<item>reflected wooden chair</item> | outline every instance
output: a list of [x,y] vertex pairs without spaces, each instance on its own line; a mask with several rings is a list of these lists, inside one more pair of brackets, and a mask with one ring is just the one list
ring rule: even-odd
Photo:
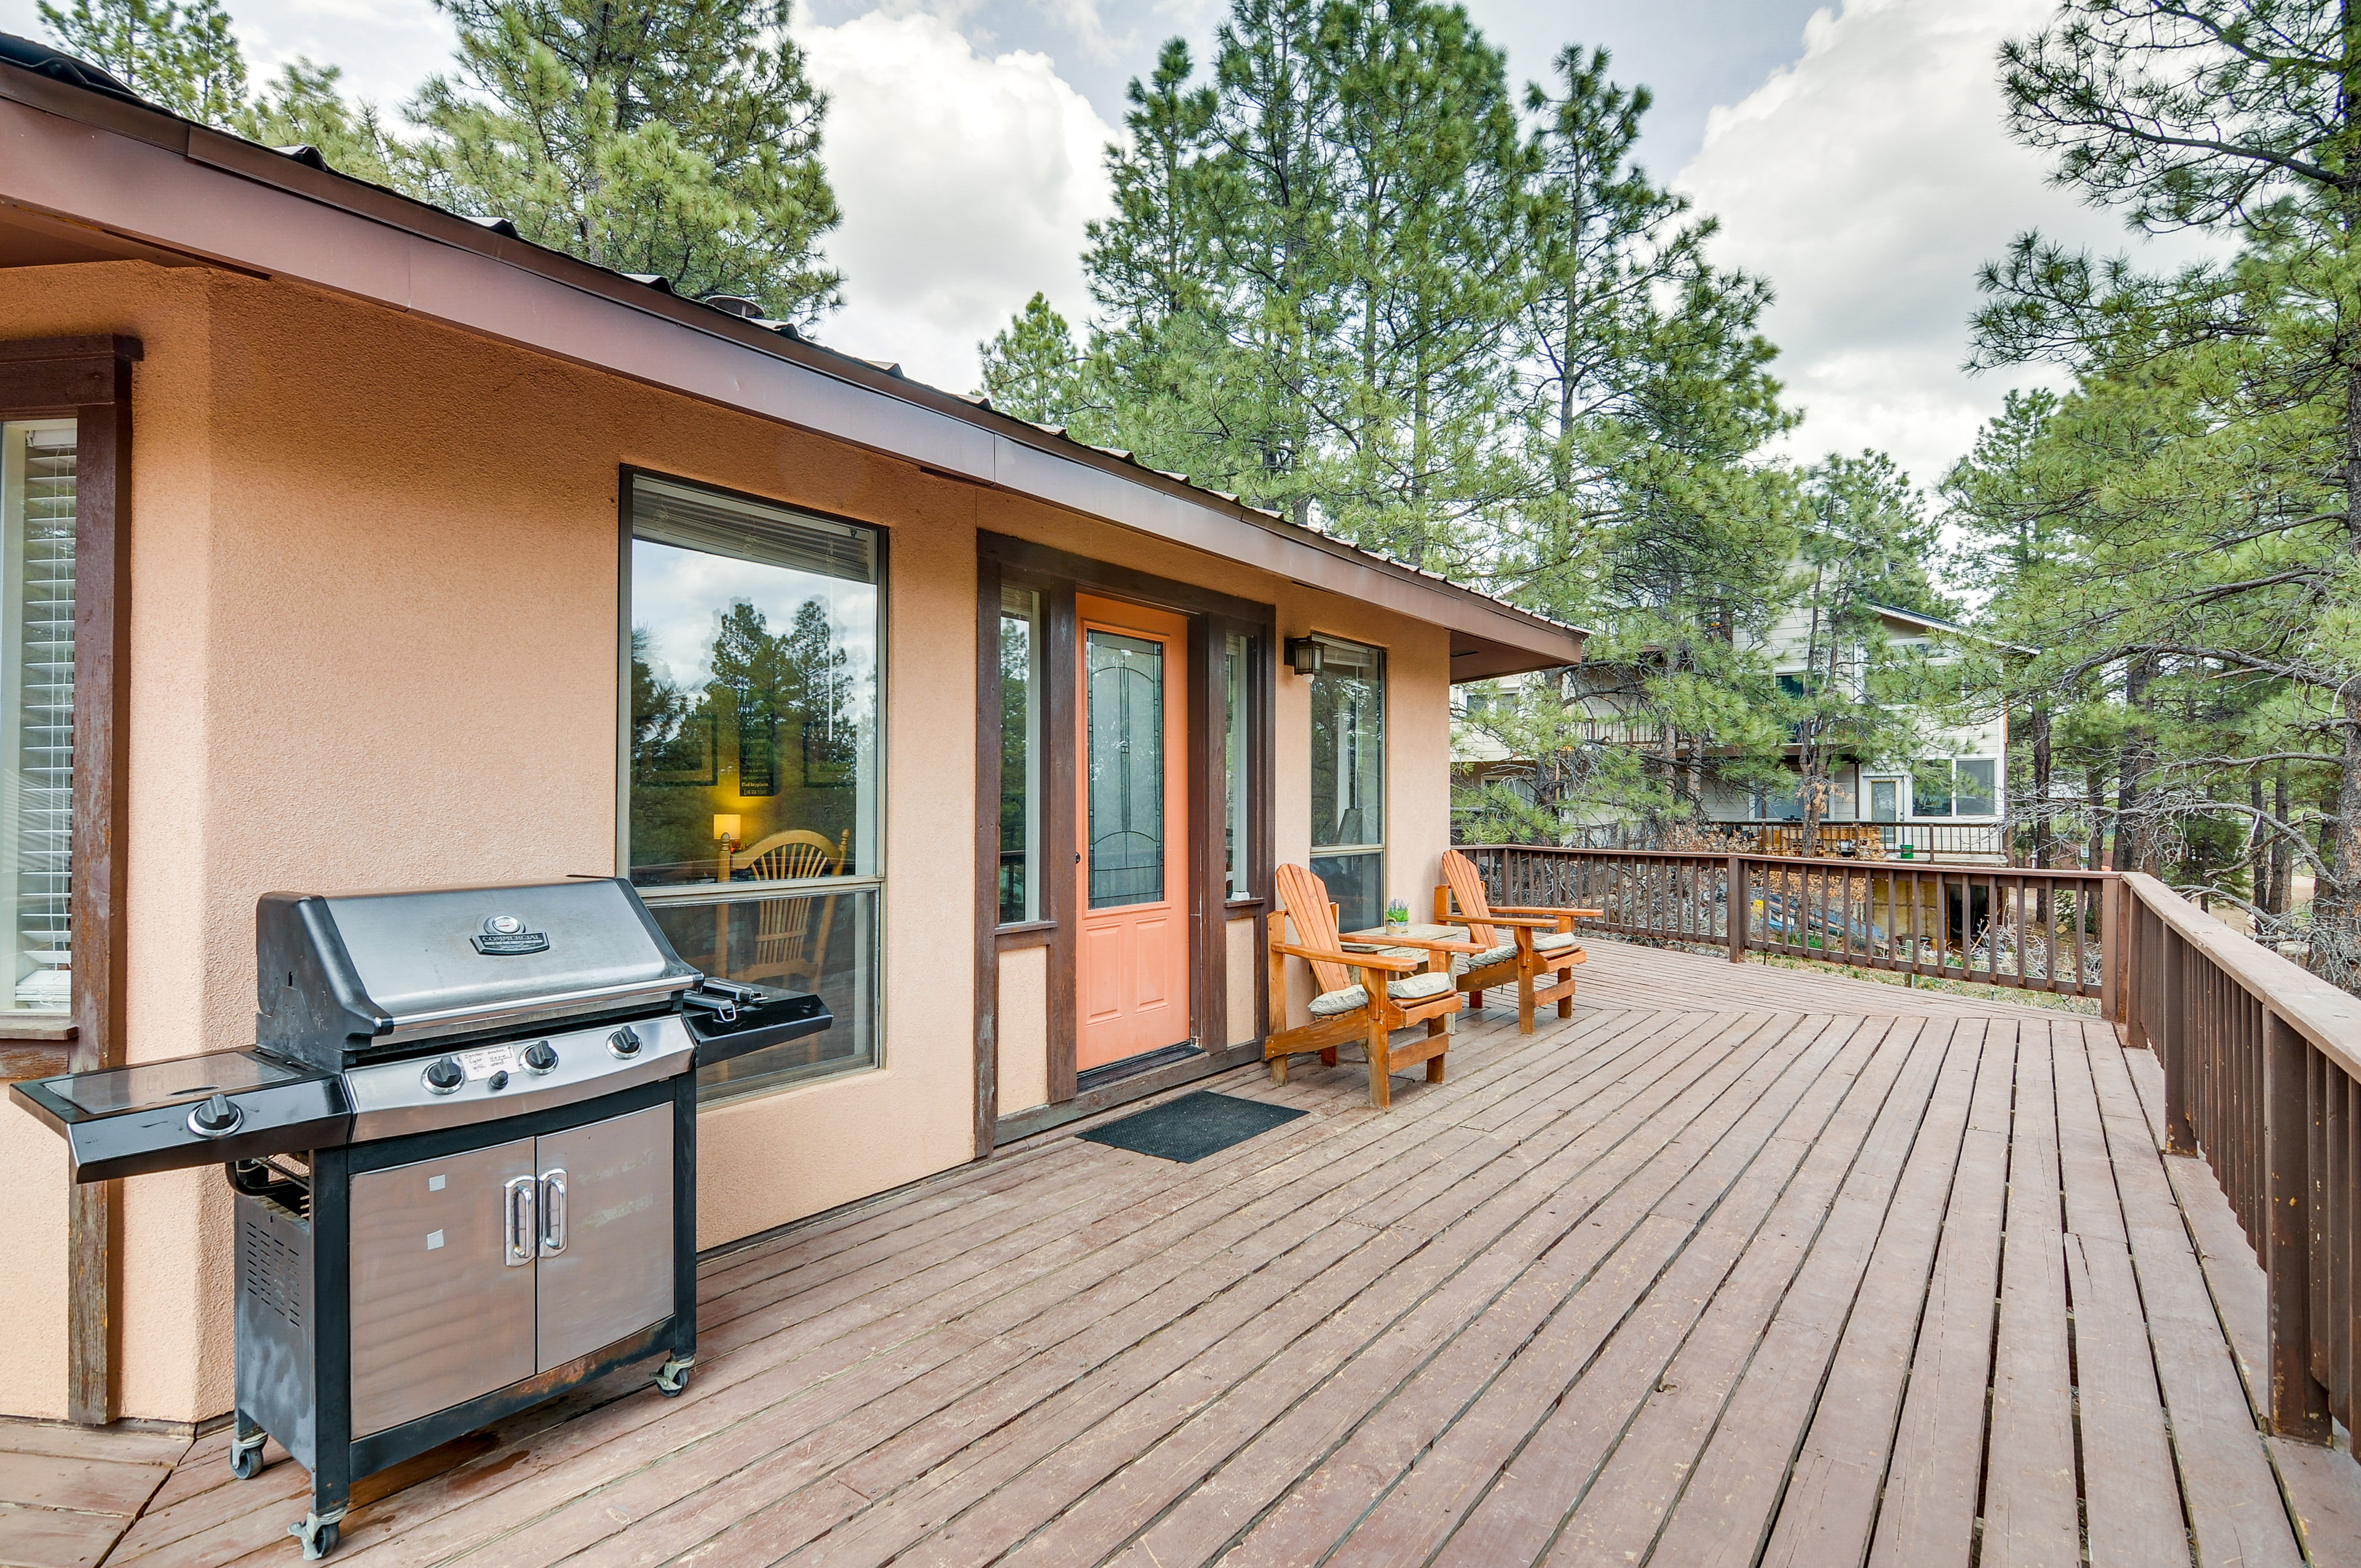
[[1520,1034],[1535,1033],[1538,1005],[1554,1001],[1560,1019],[1571,1017],[1576,988],[1573,969],[1587,959],[1573,931],[1575,918],[1600,916],[1597,909],[1490,906],[1480,872],[1464,854],[1451,850],[1441,857],[1444,885],[1435,888],[1434,922],[1465,927],[1478,950],[1470,955],[1455,986],[1468,996],[1470,1009],[1481,1009],[1484,990],[1514,985],[1517,993]]
[[[727,905],[720,906],[723,923],[720,965],[727,977],[752,982],[770,981],[790,990],[789,981],[802,981],[801,990],[818,992],[827,954],[838,896],[831,894],[793,894],[759,902],[754,953],[751,963],[731,972],[727,948]],[[725,883],[748,872],[760,882],[826,878],[842,874],[850,829],[833,842],[813,831],[796,829],[772,835],[743,850],[724,851],[721,868]]]
[[[1448,970],[1453,953],[1475,951],[1473,943],[1404,940],[1399,945],[1365,951],[1346,951],[1339,934],[1335,909],[1321,880],[1301,865],[1279,865],[1275,874],[1279,905],[1268,916],[1269,1003],[1278,1026],[1265,1039],[1265,1052],[1274,1083],[1286,1083],[1290,1055],[1317,1050],[1323,1064],[1335,1065],[1339,1044],[1360,1040],[1368,1053],[1370,1104],[1389,1108],[1391,1074],[1423,1061],[1429,1083],[1444,1081],[1451,1016],[1464,1007]],[[1288,992],[1285,959],[1291,955],[1310,965],[1315,991],[1307,1025],[1285,1028]],[[1426,1034],[1398,1048],[1389,1044],[1393,1032],[1422,1022]],[[1297,939],[1286,939],[1290,921]]]

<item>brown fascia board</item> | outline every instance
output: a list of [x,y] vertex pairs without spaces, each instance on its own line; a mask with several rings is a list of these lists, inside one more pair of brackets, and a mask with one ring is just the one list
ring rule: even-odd
[[0,200],[240,270],[291,279],[1030,497],[1453,630],[1454,678],[1471,679],[1580,661],[1584,633],[1233,503],[1165,476],[815,345],[804,344],[350,178],[313,170],[272,150],[0,63]]

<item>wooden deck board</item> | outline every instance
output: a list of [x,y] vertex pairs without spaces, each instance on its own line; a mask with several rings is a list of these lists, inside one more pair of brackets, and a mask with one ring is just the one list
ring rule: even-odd
[[[1241,1070],[1213,1087],[1312,1113],[1190,1167],[1079,1142],[1069,1128],[711,1261],[704,1269],[701,1363],[686,1396],[655,1399],[637,1371],[502,1425],[443,1473],[355,1508],[337,1559],[379,1568],[653,1568],[656,1564],[1077,1564],[1776,1563],[2287,1563],[2361,1561],[2361,1469],[2348,1454],[2265,1441],[2249,1401],[2260,1277],[2202,1164],[2159,1156],[2147,1107],[2153,1063],[2075,1014],[1593,939],[1574,1017],[1520,1036],[1506,1008],[1463,1019],[1444,1085],[1398,1076],[1391,1113],[1367,1109],[1365,1066],[1300,1067],[1284,1087]],[[304,1477],[283,1455],[256,1482],[229,1481],[219,1434],[191,1446],[152,1497],[106,1496],[139,1514],[105,1568],[291,1563]],[[88,1453],[60,1439],[0,1465],[0,1559],[97,1564],[84,1515],[9,1497],[161,1471],[172,1454]]]

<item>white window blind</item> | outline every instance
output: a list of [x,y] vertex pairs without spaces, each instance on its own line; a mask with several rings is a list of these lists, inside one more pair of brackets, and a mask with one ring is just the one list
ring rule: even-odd
[[6,1006],[12,1011],[63,1014],[70,1003],[75,515],[77,492],[75,425],[71,419],[0,424],[0,917],[15,939]]

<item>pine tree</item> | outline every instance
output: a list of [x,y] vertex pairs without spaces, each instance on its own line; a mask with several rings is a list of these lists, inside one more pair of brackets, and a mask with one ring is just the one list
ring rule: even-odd
[[[2206,228],[2240,246],[2234,259],[2157,278],[2026,235],[1982,279],[1991,301],[1976,320],[1982,364],[2059,359],[2081,379],[2057,439],[2078,444],[2098,500],[2059,620],[2059,679],[2096,678],[2118,694],[2124,729],[2114,808],[2118,869],[2221,864],[2208,845],[2220,821],[2245,817],[2286,839],[2301,827],[2257,806],[2250,769],[2334,759],[2317,819],[2319,882],[2310,936],[2314,970],[2350,990],[2361,990],[2361,318],[2353,308],[2361,252],[2361,121],[2350,87],[2361,75],[2361,38],[2346,5],[2327,0],[2122,0],[2062,7],[2049,27],[2004,48],[2002,76],[2016,136],[2056,157],[2057,179],[2149,230]],[[2223,754],[2231,715],[2276,713],[2314,740]]]
[[1082,360],[1068,322],[1050,306],[1045,295],[1037,291],[1006,328],[978,345],[982,365],[982,394],[998,410],[1037,422],[1066,427],[1075,423],[1085,395]]
[[525,237],[621,272],[664,275],[683,294],[732,293],[752,298],[777,318],[809,323],[840,302],[840,276],[821,258],[820,238],[840,217],[818,154],[827,99],[807,78],[802,52],[787,35],[788,0],[435,0],[459,31],[457,71],[427,82],[410,113],[432,135],[419,150],[425,192],[440,203],[511,220]]
[[214,126],[229,126],[244,100],[247,82],[246,62],[218,0],[75,0],[64,9],[47,0],[38,0],[38,9],[46,27],[63,49],[106,70],[138,95],[187,118]]
[[274,148],[311,146],[336,172],[405,191],[412,175],[408,161],[412,153],[386,128],[374,104],[347,101],[341,93],[342,69],[300,58],[286,64],[258,97],[236,111],[228,124],[241,136]]

